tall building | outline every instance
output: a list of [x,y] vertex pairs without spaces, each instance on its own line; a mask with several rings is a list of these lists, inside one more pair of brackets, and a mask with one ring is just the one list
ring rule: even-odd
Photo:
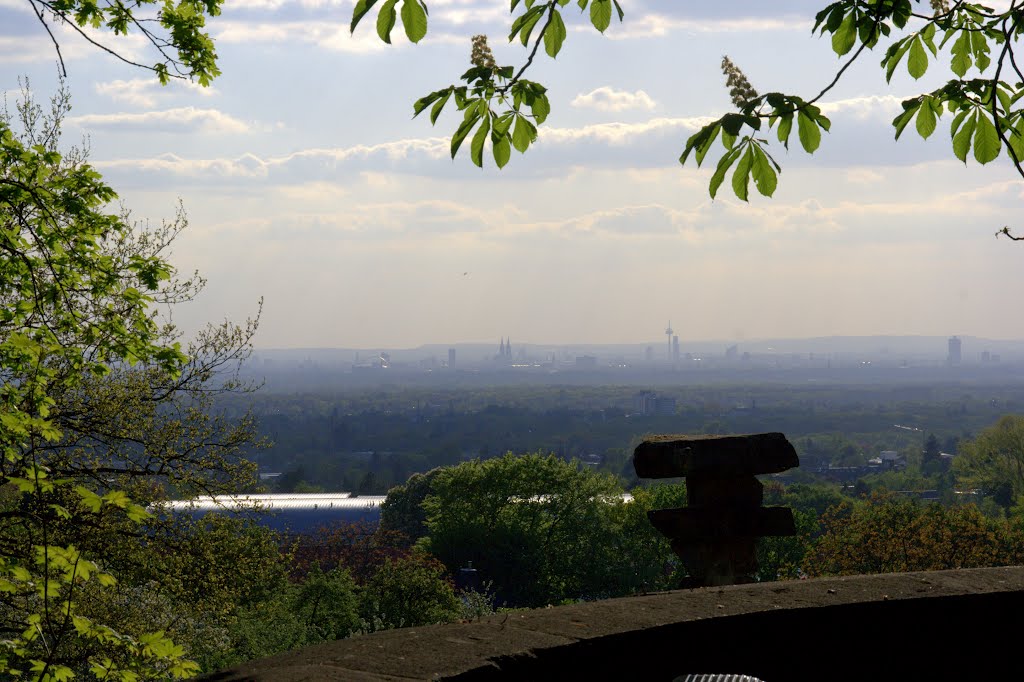
[[498,354],[495,359],[498,360],[507,360],[512,358],[512,353],[510,336],[508,340],[503,337],[499,346]]
[[962,358],[962,342],[956,335],[948,339],[948,346],[947,365],[960,365]]
[[448,348],[448,368],[454,368],[456,361],[456,348]]
[[675,414],[677,409],[677,403],[675,398],[667,397],[659,397],[654,391],[643,391],[633,395],[633,408],[634,414],[645,416],[671,416]]
[[671,326],[670,320],[667,329],[666,327],[665,333],[667,337],[667,359],[670,363],[673,359],[672,352],[672,340],[674,332]]
[[674,364],[678,364],[680,357],[679,337],[676,335],[672,337],[672,360]]

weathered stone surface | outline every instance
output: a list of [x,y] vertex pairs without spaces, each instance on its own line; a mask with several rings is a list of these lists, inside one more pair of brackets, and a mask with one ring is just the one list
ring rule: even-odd
[[657,509],[648,512],[648,518],[657,530],[670,539],[687,541],[720,540],[736,537],[789,536],[797,534],[792,509],[785,507],[719,508],[714,509],[693,507],[673,509]]
[[[752,675],[772,682],[860,682],[885,679],[940,680],[1019,679],[1022,665],[1016,653],[1019,635],[1014,628],[994,626],[1024,608],[1024,567],[859,576],[756,584],[680,591],[495,615],[478,622],[389,631],[337,641],[260,660],[203,678],[225,682],[296,682],[418,680],[670,680],[689,673],[727,673]],[[955,654],[936,655],[937,643],[955,641]],[[898,644],[880,646],[879,633],[898,633]]]
[[700,474],[718,477],[777,473],[799,466],[799,459],[793,446],[782,433],[764,433],[751,435],[711,436],[670,435],[653,437],[641,443],[634,451],[634,469],[640,478],[656,478],[687,477]]
[[753,475],[722,477],[696,474],[686,478],[688,505],[695,507],[706,507],[710,508],[730,506],[759,507],[763,501],[763,484]]
[[752,583],[758,570],[756,551],[756,537],[738,537],[710,542],[701,542],[674,540],[670,543],[673,550],[687,568],[689,575],[684,581],[684,586],[691,587],[719,586]]

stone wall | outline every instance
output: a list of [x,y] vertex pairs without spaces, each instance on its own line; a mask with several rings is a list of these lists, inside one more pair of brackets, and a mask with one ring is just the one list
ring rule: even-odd
[[637,680],[667,682],[687,673],[727,673],[753,675],[767,682],[835,681],[1024,679],[1016,622],[1024,610],[1024,567],[847,577],[695,589],[497,615],[473,622],[389,631],[306,648],[208,676],[206,680],[288,682],[414,680]]

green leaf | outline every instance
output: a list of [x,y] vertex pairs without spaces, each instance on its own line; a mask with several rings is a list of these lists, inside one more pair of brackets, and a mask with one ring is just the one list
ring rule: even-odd
[[981,164],[987,164],[998,157],[1001,147],[1001,142],[992,120],[986,115],[979,111],[973,141],[975,160]]
[[503,136],[507,134],[512,124],[515,117],[515,112],[509,111],[493,121],[492,126],[492,135],[496,134]]
[[376,3],[379,0],[358,0],[354,8],[349,31],[353,34],[358,24],[362,19]]
[[914,98],[916,99],[906,100],[900,104],[905,110],[892,121],[895,128],[895,139],[899,139],[903,131],[916,114],[918,110],[922,105],[921,98]]
[[788,140],[791,132],[793,117],[793,113],[787,113],[780,116],[777,132],[777,137],[779,141],[783,143],[786,149],[788,149]]
[[976,126],[976,120],[979,113],[975,111],[963,121],[963,125],[959,129],[953,136],[952,141],[953,151],[956,157],[966,164],[967,153],[971,144],[971,138]]
[[1016,126],[1006,130],[1006,134],[1008,142],[1008,155],[1013,162],[1020,164],[1024,159],[1024,116],[1017,120]]
[[809,117],[805,111],[802,110],[797,113],[798,131],[799,138],[805,151],[812,154],[820,145],[821,134],[818,125]]
[[479,111],[474,107],[467,110],[467,116],[452,137],[450,146],[451,152],[451,157],[454,159],[461,145],[468,134],[479,120],[480,116]]
[[543,93],[536,96],[531,106],[531,111],[538,124],[542,124],[546,119],[550,112],[550,104],[546,94]]
[[844,19],[837,30],[833,33],[832,40],[832,46],[833,50],[836,54],[841,56],[847,54],[852,48],[855,43],[857,34],[854,14],[850,13]]
[[377,32],[380,38],[386,43],[391,43],[390,35],[396,23],[396,14],[395,7],[398,0],[387,0],[379,11],[376,24]]
[[618,1],[619,0],[613,0],[613,4],[618,16],[621,23],[624,19],[624,13]]
[[934,40],[936,32],[936,25],[933,23],[928,23],[921,33],[922,40],[934,57],[937,55],[937,48],[935,45]]
[[433,126],[435,123],[445,105],[450,98],[452,93],[452,89],[449,89],[445,95],[436,102],[432,108],[430,115],[430,120]]
[[536,129],[531,122],[527,120],[524,116],[518,115],[513,128],[512,137],[512,145],[521,153],[525,152],[531,143],[535,141],[537,133]]
[[737,138],[737,135],[731,132],[724,126],[723,127],[721,137],[722,145],[727,149],[731,149],[734,145]]
[[891,81],[892,76],[899,63],[909,49],[913,40],[913,36],[908,36],[891,45],[883,59],[882,64],[886,69],[886,79],[887,83]]
[[732,187],[734,192],[738,198],[744,201],[748,201],[748,196],[749,182],[753,156],[751,146],[748,145],[745,152],[737,165],[732,177]]
[[492,147],[494,159],[496,164],[499,169],[503,168],[509,161],[511,154],[511,145],[508,136],[504,134],[501,134],[496,136],[492,135]]
[[922,138],[926,139],[935,131],[937,122],[936,115],[933,103],[934,99],[928,96],[919,108],[916,120],[916,129]]
[[554,10],[551,20],[544,33],[544,44],[546,53],[552,58],[556,57],[562,46],[567,36],[567,30],[560,12]]
[[403,0],[401,12],[402,20],[406,35],[413,44],[418,43],[426,35],[428,23],[426,11],[419,0]]
[[603,33],[609,26],[611,21],[612,11],[611,0],[592,0],[590,6],[590,18],[593,26]]
[[724,179],[729,168],[739,155],[741,150],[739,147],[731,150],[721,158],[711,179],[709,185],[709,192],[712,199],[716,197],[717,192]]
[[536,25],[543,14],[544,10],[544,6],[537,6],[532,8],[513,23],[510,39],[511,41],[518,32],[522,45],[527,46],[533,29]]
[[972,60],[970,50],[970,41],[969,34],[965,32],[961,32],[958,38],[951,47],[952,60],[951,58],[951,70],[958,76],[962,78],[966,73],[972,64]]
[[490,116],[484,116],[483,121],[477,131],[471,143],[471,159],[474,164],[482,168],[483,162],[483,148],[490,129]]
[[753,159],[751,169],[754,181],[759,193],[763,196],[768,197],[772,196],[777,186],[777,175],[776,170],[762,149],[757,145],[753,145]]
[[907,65],[909,74],[916,80],[923,76],[928,67],[928,57],[923,45],[922,39],[918,36],[913,39],[908,58]]
[[720,131],[723,130],[722,123],[712,125],[714,126],[709,130],[705,140],[700,145],[697,149],[697,153],[695,157],[698,166],[702,165],[704,159],[711,148]]
[[991,62],[989,55],[989,47],[987,39],[984,33],[980,31],[971,31],[970,37],[975,63],[979,71],[984,72]]
[[425,108],[444,94],[445,91],[435,91],[417,100],[414,104],[414,118],[420,114]]

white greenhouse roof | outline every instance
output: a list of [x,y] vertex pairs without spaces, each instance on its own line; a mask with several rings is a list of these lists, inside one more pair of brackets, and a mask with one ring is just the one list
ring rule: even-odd
[[284,510],[370,509],[379,507],[386,497],[382,495],[372,496],[352,496],[352,493],[337,493],[291,494],[258,494],[201,496],[191,500],[172,500],[158,505],[172,511],[206,511],[219,509],[232,511],[246,509]]

